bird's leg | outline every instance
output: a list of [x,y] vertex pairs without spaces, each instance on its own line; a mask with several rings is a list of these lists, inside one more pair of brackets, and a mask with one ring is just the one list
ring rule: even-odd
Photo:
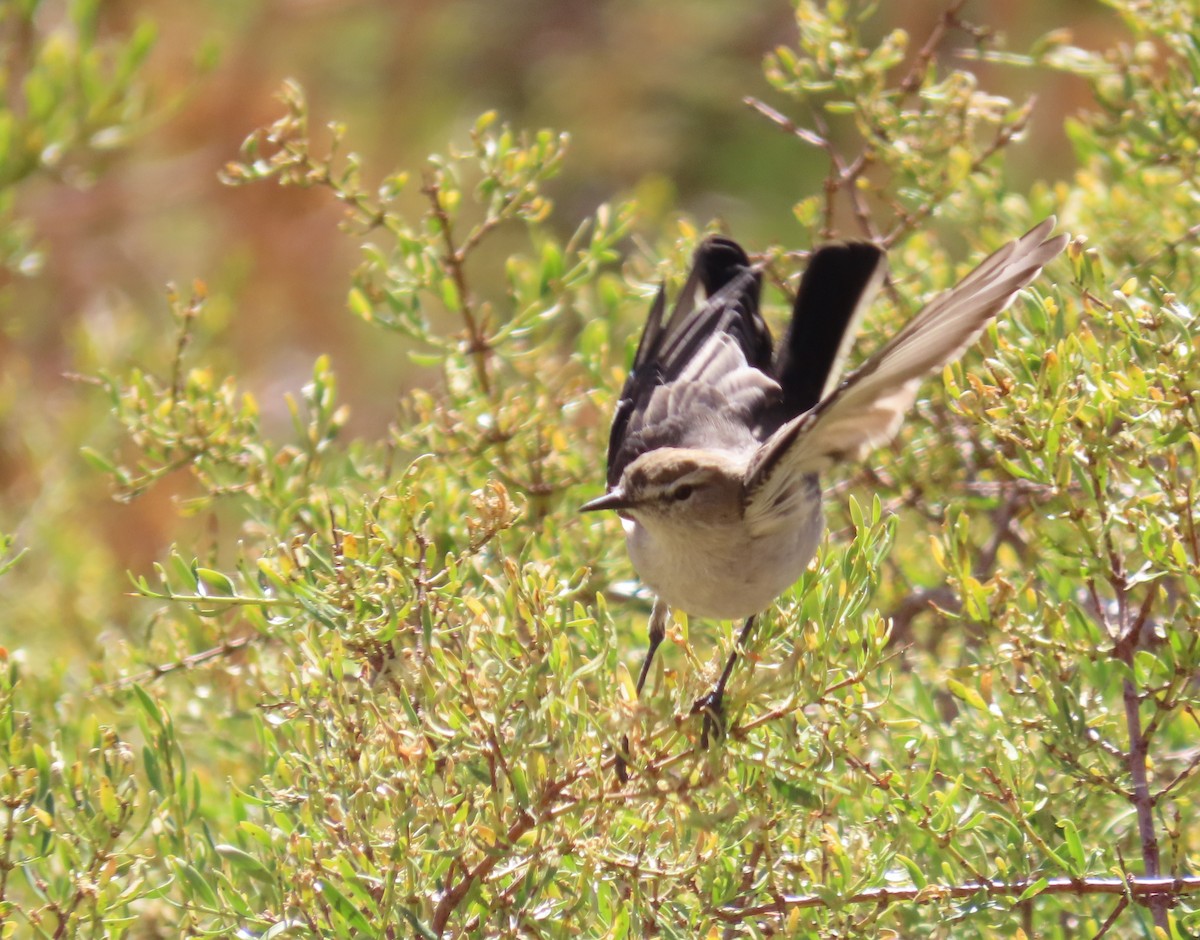
[[[637,680],[636,693],[639,700],[648,675],[655,653],[665,637],[669,609],[663,601],[656,599],[651,614],[648,627],[648,648]],[[628,734],[622,736],[621,749],[617,756],[615,768],[619,781],[624,784],[628,778],[627,758],[629,751]]]
[[639,699],[647,678],[654,657],[658,648],[664,639],[669,612],[667,605],[656,598],[648,625],[648,648],[640,672],[636,687],[636,691]]
[[703,713],[702,731],[700,744],[702,748],[707,749],[710,731],[715,738],[722,736],[724,729],[723,704],[723,696],[740,650],[744,650],[756,621],[756,616],[752,615],[745,621],[734,647],[729,656],[719,680],[711,691],[695,701],[692,707],[692,714]]

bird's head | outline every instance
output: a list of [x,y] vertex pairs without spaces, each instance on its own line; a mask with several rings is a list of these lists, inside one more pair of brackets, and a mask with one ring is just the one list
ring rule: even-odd
[[621,517],[651,528],[716,527],[737,523],[742,517],[744,462],[727,453],[686,448],[659,448],[641,455],[626,467],[617,485],[601,496],[583,505],[579,511],[615,510]]

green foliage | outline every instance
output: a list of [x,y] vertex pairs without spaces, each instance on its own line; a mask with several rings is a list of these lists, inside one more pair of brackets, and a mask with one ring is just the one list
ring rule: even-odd
[[[1076,240],[973,352],[934,383],[895,446],[830,486],[830,534],[807,573],[771,614],[732,683],[728,737],[703,752],[690,704],[711,685],[730,640],[712,624],[676,623],[639,704],[627,666],[639,656],[645,603],[631,585],[616,523],[573,513],[602,484],[605,428],[648,297],[661,277],[678,278],[698,232],[691,222],[629,250],[637,208],[615,203],[557,234],[549,192],[568,142],[550,131],[523,134],[484,114],[462,148],[430,159],[415,194],[399,170],[372,187],[336,125],[328,151],[316,147],[300,89],[285,88],[285,117],[250,138],[226,180],[322,188],[347,207],[345,233],[362,247],[347,306],[436,376],[431,389],[406,393],[384,438],[349,441],[335,373],[324,356],[289,406],[291,432],[268,436],[256,401],[191,342],[205,315],[206,289],[170,294],[175,332],[153,366],[95,380],[125,436],[121,449],[84,455],[128,501],[172,482],[183,510],[213,519],[213,541],[177,548],[133,587],[157,612],[141,641],[112,647],[84,687],[16,650],[0,649],[0,937],[564,935],[1095,936],[1117,923],[1125,935],[1181,937],[1196,929],[1196,835],[1200,558],[1195,512],[1200,430],[1194,119],[1200,33],[1184,4],[1122,5],[1133,45],[1090,54],[1050,36],[1024,57],[998,53],[974,30],[977,54],[1030,68],[1068,69],[1092,83],[1100,107],[1071,119],[1077,177],[1026,195],[1008,188],[1003,157],[1031,112],[933,64],[936,45],[961,26],[956,3],[916,54],[898,33],[866,46],[857,5],[798,3],[799,42],[768,57],[766,72],[791,109],[808,108],[814,131],[765,104],[758,109],[831,161],[825,196],[796,208],[813,241],[829,233],[843,205],[858,234],[893,245],[891,298],[874,312],[861,348],[872,349],[924,295],[953,281],[958,266],[920,222],[943,220],[982,254],[1055,206]],[[618,786],[612,748],[628,732],[634,776]],[[796,268],[782,247],[762,250],[785,291]],[[830,126],[851,125],[852,148]]]
[[66,15],[59,18],[43,0],[24,0],[0,6],[0,34],[5,41],[4,96],[0,101],[0,234],[0,266],[28,275],[37,271],[43,262],[25,226],[15,217],[14,204],[17,185],[38,174],[80,179],[97,154],[123,146],[149,107],[139,74],[154,44],[155,32],[148,22],[140,25],[120,43],[99,38],[97,28],[98,0],[78,0],[67,5]]
[[[845,192],[863,234],[889,247],[935,212],[956,223],[976,216],[991,202],[996,211],[984,217],[1010,227],[999,153],[1023,131],[1032,113],[1033,100],[1017,103],[981,88],[974,73],[956,69],[939,76],[932,65],[940,41],[948,29],[966,26],[957,16],[963,2],[952,2],[931,36],[909,56],[909,35],[897,29],[874,46],[863,44],[870,13],[853,3],[820,4],[807,0],[796,4],[797,45],[779,47],[766,61],[766,75],[772,86],[809,110],[816,132],[755,101],[756,106],[807,144],[827,150],[833,165],[824,196],[809,196],[793,207],[797,220],[812,232],[813,242],[834,234],[834,194]],[[853,157],[843,157],[834,142],[847,134],[857,138],[859,150]]]

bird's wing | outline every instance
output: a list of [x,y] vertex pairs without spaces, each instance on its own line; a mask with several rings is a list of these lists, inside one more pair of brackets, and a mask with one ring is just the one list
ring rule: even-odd
[[912,405],[920,377],[959,356],[987,325],[1066,245],[1067,236],[1049,237],[1056,222],[1051,216],[1025,235],[998,249],[954,287],[935,298],[894,337],[810,411],[786,423],[760,446],[746,471],[746,518],[751,527],[769,528],[772,520],[787,516],[788,502],[800,492],[794,481],[842,460],[856,460],[895,435],[905,411]]
[[[617,484],[625,467],[643,453],[662,446],[693,446],[698,440],[715,447],[740,448],[754,445],[746,416],[760,409],[769,398],[778,395],[778,386],[764,371],[770,367],[773,340],[759,310],[760,277],[741,248],[728,238],[708,237],[696,251],[693,268],[673,312],[665,319],[665,292],[661,288],[654,302],[617,407],[610,436],[607,480],[610,489]],[[708,298],[698,302],[697,294],[702,287]]]
[[809,410],[833,390],[837,383],[863,313],[873,301],[886,276],[886,255],[882,249],[868,241],[824,244],[812,253],[798,287],[789,328],[777,351],[773,374],[782,388],[782,400],[776,414],[768,417],[768,430],[773,431],[787,421]]

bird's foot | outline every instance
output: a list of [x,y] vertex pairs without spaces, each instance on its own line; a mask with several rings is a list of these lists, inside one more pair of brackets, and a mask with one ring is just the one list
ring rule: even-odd
[[629,751],[629,742],[628,735],[623,735],[621,740],[620,749],[616,754],[615,767],[615,773],[620,784],[623,785],[627,783],[629,778],[629,772],[627,758]]
[[715,741],[724,735],[725,729],[723,696],[725,692],[723,688],[718,687],[694,701],[691,711],[692,715],[701,714],[703,719],[700,745],[702,749],[707,749],[710,733]]

